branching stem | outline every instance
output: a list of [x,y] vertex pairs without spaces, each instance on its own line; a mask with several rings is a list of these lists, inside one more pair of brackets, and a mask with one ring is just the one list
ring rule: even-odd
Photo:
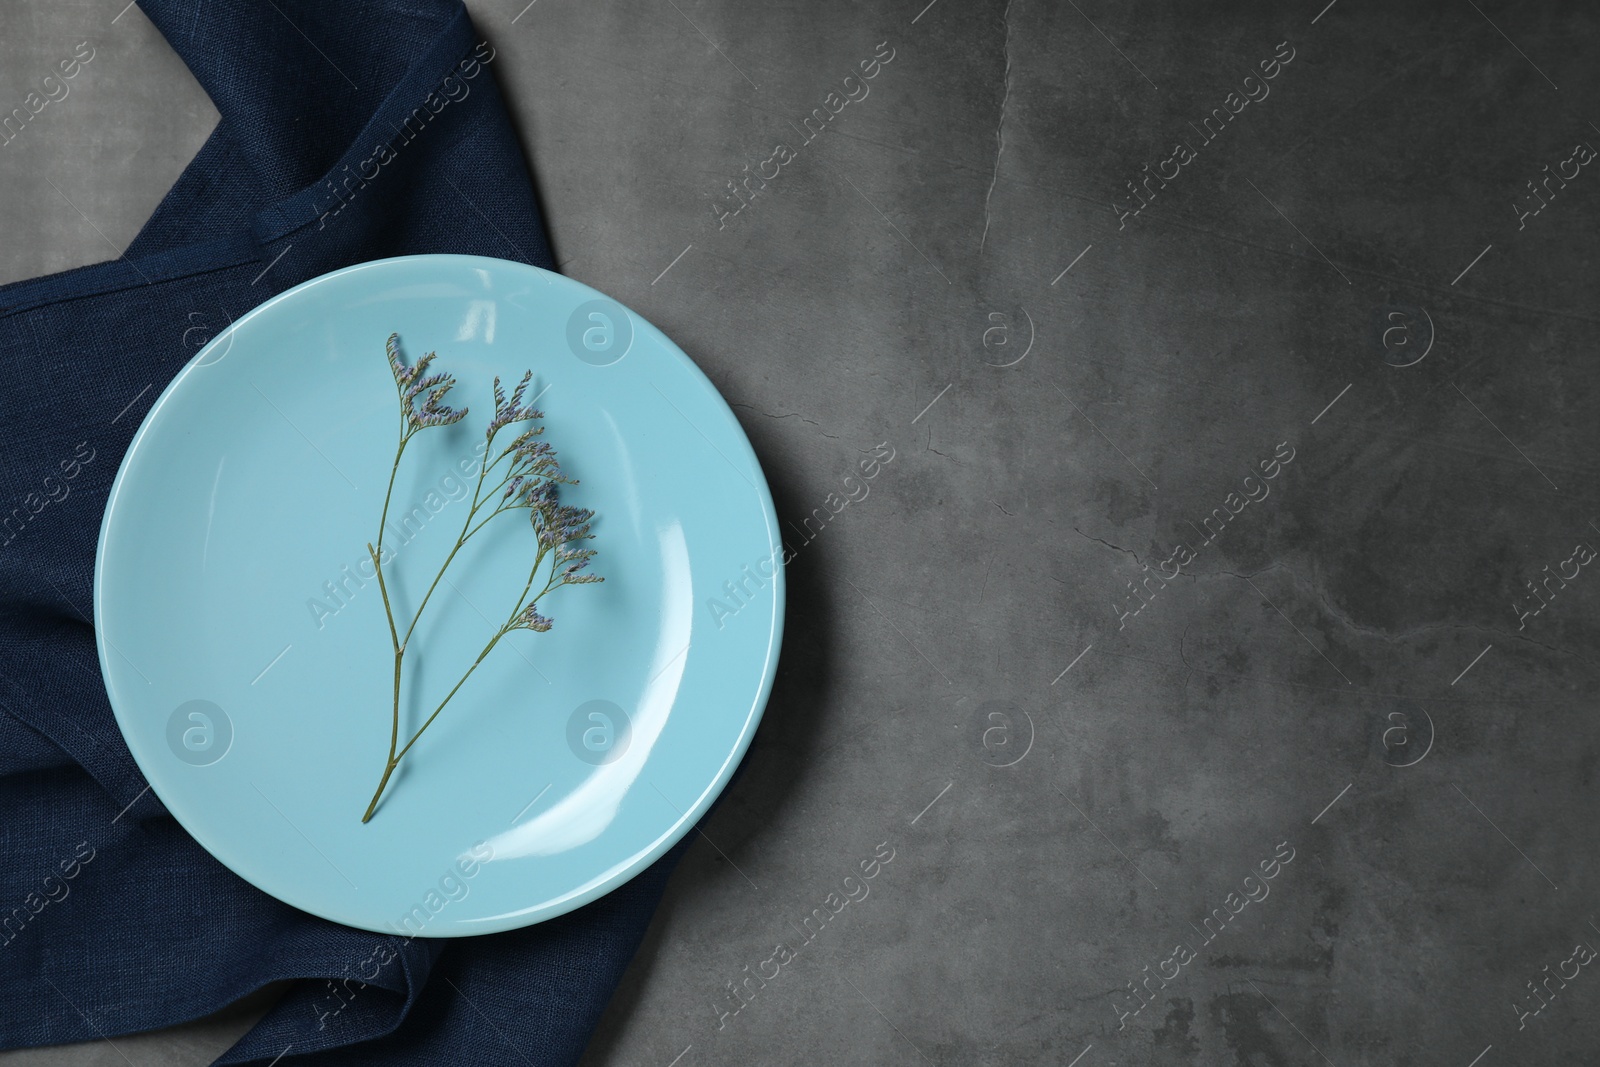
[[[565,482],[548,451],[524,448],[525,435],[490,459],[496,437],[504,426],[538,416],[519,402],[530,373],[507,405],[496,380],[496,418],[487,437],[472,499],[457,538],[401,635],[384,570],[384,535],[400,463],[410,438],[427,426],[449,424],[465,416],[438,404],[454,380],[441,375],[407,390],[423,374],[431,354],[413,368],[406,368],[396,355],[395,338],[391,338],[390,361],[394,370],[401,411],[399,439],[386,490],[376,543],[366,545],[374,566],[391,638],[393,661],[390,740],[383,773],[361,822],[372,819],[398,765],[504,636],[516,628],[548,629],[550,624],[533,610],[541,598],[561,585],[600,580],[591,576],[573,576],[593,552],[556,551],[568,542],[588,538],[587,513],[555,505],[550,497],[537,498],[534,489],[545,482]],[[452,688],[404,745],[400,744],[400,704],[405,654],[427,605],[462,548],[495,516],[527,507],[539,543],[536,558],[514,608]],[[529,600],[528,595],[547,555],[552,557],[549,576],[538,594]],[[484,493],[488,474],[510,455],[509,469]],[[422,387],[441,383],[417,411],[415,399]],[[523,480],[510,503],[504,490],[519,475]],[[558,572],[560,563],[573,560],[579,564]],[[473,525],[480,512],[487,508],[489,515]]]

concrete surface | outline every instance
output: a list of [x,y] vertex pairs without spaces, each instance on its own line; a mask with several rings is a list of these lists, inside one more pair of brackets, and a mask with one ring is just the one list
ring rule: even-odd
[[[1600,943],[1596,906],[1596,570],[1574,546],[1600,547],[1594,484],[1597,175],[1573,156],[1579,142],[1600,146],[1594,14],[1578,4],[1310,2],[1203,4],[951,0],[768,5],[716,0],[474,0],[535,167],[565,271],[640,310],[696,358],[739,412],[791,522],[823,506],[864,451],[888,441],[897,457],[792,563],[789,631],[779,681],[746,774],[687,858],[585,1062],[616,1064],[1541,1065],[1595,1063],[1600,985],[1573,946]],[[112,257],[132,236],[215,121],[206,100],[138,10],[96,0],[6,9],[0,46],[0,103],[19,98],[81,39],[97,51],[72,92],[0,152],[0,275],[9,280]],[[204,1063],[248,1024],[249,1012],[168,1033],[0,1057],[4,1065]],[[894,56],[809,144],[796,127],[881,45]],[[762,166],[781,142],[793,155],[740,212],[725,183]],[[1537,215],[1526,183],[1560,170]],[[1243,106],[1209,144],[1204,119]]]

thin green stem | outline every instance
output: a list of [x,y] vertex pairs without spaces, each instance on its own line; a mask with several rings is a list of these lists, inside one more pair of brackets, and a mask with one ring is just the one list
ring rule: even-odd
[[503,512],[514,509],[517,505],[506,506],[502,503],[497,505],[490,515],[481,522],[466,535],[466,540],[473,536],[495,517]]
[[395,766],[395,748],[398,743],[399,705],[404,647],[398,636],[395,624],[392,604],[387,591],[381,560],[382,542],[387,513],[400,460],[408,439],[402,432],[386,493],[377,546],[369,542],[367,546],[374,565],[391,637],[394,659],[394,671],[391,716],[391,737],[386,767],[379,785],[363,818],[363,823],[370,820]]
[[[410,636],[414,631],[428,602],[457,554],[477,529],[468,532],[472,521],[482,504],[487,502],[488,497],[480,501],[483,483],[488,470],[488,465],[481,465],[477,482],[474,489],[473,500],[455,544],[434,578],[419,606],[407,630],[404,640],[401,645],[402,649],[409,643]],[[491,435],[486,451],[492,447],[494,437]]]
[[471,536],[466,533],[466,525],[470,523],[475,511],[469,510],[462,534],[458,535],[456,542],[435,576],[409,625],[402,644],[402,649],[407,645],[431,597],[457,554]]
[[407,630],[404,641],[408,645],[412,633],[420,620],[422,612],[454,558],[465,543],[466,538],[459,538],[433,580]]
[[370,541],[367,546],[369,551],[369,555],[373,561],[378,582],[385,609],[392,640],[393,649],[397,655],[403,650],[395,626],[390,601],[388,596],[379,553],[381,549],[375,549]]
[[380,528],[377,543],[377,547],[380,553],[383,545],[383,539],[386,529],[387,515],[398,470],[404,450],[410,438],[402,428],[396,454],[388,481],[384,503],[380,518]]
[[370,820],[396,764],[395,748],[398,743],[399,705],[404,650],[397,635],[378,550],[369,542],[369,554],[373,560],[393,644],[394,672],[392,695],[391,737],[389,745],[389,753],[382,779],[362,820],[363,824]]
[[484,648],[477,658],[429,717],[395,757],[395,763],[405,755],[437,717],[448,703],[504,635],[508,630],[502,627]]
[[[472,521],[486,500],[482,499],[482,487],[488,472],[509,450],[494,460],[481,465],[471,505],[455,545],[438,571],[407,628],[404,638],[399,637],[382,570],[381,557],[383,536],[386,530],[388,512],[399,465],[410,436],[402,425],[399,443],[389,479],[380,520],[380,530],[377,546],[368,545],[378,579],[394,650],[394,674],[390,744],[383,774],[361,822],[365,823],[371,819],[393,773],[404,754],[439,713],[508,629],[503,626],[450,693],[413,737],[397,752],[400,711],[399,704],[402,682],[403,658],[411,637],[431,597],[460,549],[476,530],[470,529]],[[495,435],[491,435],[484,455],[491,451]],[[541,548],[539,559],[545,554]]]
[[[527,582],[519,595],[516,606],[506,621],[489,641],[473,663],[423,724],[394,757],[395,762],[403,757],[423,734],[502,637],[511,631],[518,616],[529,607],[533,605],[552,588],[552,582],[548,580],[542,592],[529,603],[525,600],[544,558],[549,552],[542,544]],[[552,581],[555,573],[552,562]]]
[[369,822],[375,812],[379,800],[396,766],[395,762],[389,762],[386,767],[377,789],[361,821],[365,823]]

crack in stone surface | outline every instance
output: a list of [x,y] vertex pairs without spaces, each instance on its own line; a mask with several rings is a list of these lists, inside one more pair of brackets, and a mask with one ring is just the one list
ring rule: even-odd
[[1006,111],[1011,91],[1011,53],[1009,45],[1010,27],[1009,15],[1013,0],[1008,0],[1002,15],[1004,68],[1003,73],[1003,91],[996,131],[997,144],[990,184],[986,193],[984,205],[984,226],[980,241],[980,257],[984,249],[991,220],[990,204],[996,182],[1004,146],[1004,130]]
[[[822,424],[806,417],[797,412],[783,413],[774,413],[762,411],[752,405],[740,403],[732,406],[753,411],[765,417],[779,420],[794,417],[800,418],[803,423],[821,428]],[[835,440],[842,439],[835,435],[829,434],[824,430],[822,436]]]

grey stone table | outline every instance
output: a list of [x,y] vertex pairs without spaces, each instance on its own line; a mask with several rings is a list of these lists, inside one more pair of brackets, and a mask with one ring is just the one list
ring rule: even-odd
[[[746,5],[728,0],[476,0],[538,177],[564,271],[634,307],[681,343],[732,402],[763,460],[796,549],[784,663],[746,774],[689,853],[586,1061],[596,1065],[803,1063],[1145,1065],[1590,1064],[1600,1052],[1596,849],[1596,446],[1595,243],[1600,184],[1592,7],[1469,0],[1403,5],[1364,0],[1192,4],[961,0]],[[12,280],[117,256],[208,132],[215,113],[159,36],[124,0],[64,0],[0,14],[0,110],[85,40],[95,52],[70,91],[0,150],[0,275]],[[175,1032],[0,1057],[12,1065],[206,1063],[264,1008],[260,1001]],[[878,445],[895,454],[871,482],[844,481]]]

